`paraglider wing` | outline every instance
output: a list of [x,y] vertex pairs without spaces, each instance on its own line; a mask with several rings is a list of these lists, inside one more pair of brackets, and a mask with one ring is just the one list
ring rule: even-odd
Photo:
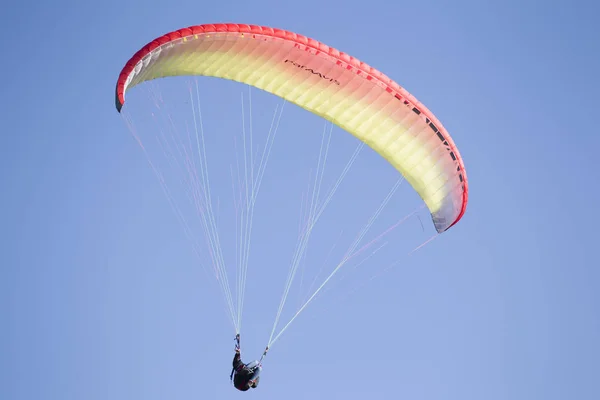
[[120,74],[116,87],[116,106],[119,113],[124,104],[127,90],[145,81],[168,76],[199,75],[229,79],[256,87],[285,99],[336,124],[370,146],[396,168],[414,188],[428,207],[437,231],[444,232],[459,221],[465,212],[468,199],[468,182],[462,159],[448,132],[431,112],[413,96],[385,75],[359,60],[315,40],[287,31],[262,26],[233,24],[208,24],[181,29],[159,37],[142,48],[127,63]]

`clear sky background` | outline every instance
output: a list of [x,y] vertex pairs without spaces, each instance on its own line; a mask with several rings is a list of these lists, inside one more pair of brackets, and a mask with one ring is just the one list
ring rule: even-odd
[[[597,399],[600,327],[599,264],[596,258],[600,172],[597,128],[600,57],[596,2],[474,1],[303,1],[200,2],[112,1],[13,2],[2,9],[1,181],[0,220],[0,399],[227,399],[231,398],[296,399]],[[470,185],[470,203],[462,222],[375,280],[369,278],[431,235],[431,220],[421,212],[424,231],[415,220],[393,233],[383,252],[357,268],[348,286],[341,279],[292,324],[267,357],[259,390],[239,393],[229,385],[234,333],[213,278],[205,275],[145,159],[114,107],[114,84],[123,65],[142,45],[162,34],[185,26],[219,22],[238,22],[279,27],[313,37],[373,65],[406,88],[433,111],[451,133],[464,158]],[[308,162],[302,174],[282,187],[283,170],[269,169],[257,214],[242,327],[244,359],[258,357],[268,339],[295,242],[285,224],[297,224],[300,193],[307,183]],[[394,183],[390,169],[368,152],[348,179],[347,201],[325,218],[315,246],[314,260],[323,260],[341,223],[354,221],[354,236]],[[284,166],[287,155],[302,142],[295,126],[306,115],[290,107],[275,146],[274,165]],[[384,214],[370,237],[413,209],[417,200],[406,185],[397,193],[401,201]],[[241,86],[223,86],[235,99],[226,111],[213,106],[207,122],[233,129]],[[356,144],[335,131],[339,150],[328,161],[334,181]],[[289,222],[266,200],[291,189]],[[316,160],[322,123],[307,116],[305,123],[318,134],[306,137]],[[266,97],[262,107],[270,114],[276,101]],[[359,188],[376,183],[370,176],[386,176],[377,188]],[[298,304],[295,296],[282,323]],[[355,291],[352,286],[369,282]]]

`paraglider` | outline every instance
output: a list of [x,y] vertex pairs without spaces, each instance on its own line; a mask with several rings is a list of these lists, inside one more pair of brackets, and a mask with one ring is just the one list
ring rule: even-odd
[[[241,391],[246,391],[252,388],[257,388],[260,378],[260,373],[262,369],[260,361],[253,361],[247,364],[243,363],[241,359],[240,337],[237,333],[236,338],[235,355],[232,364],[232,369],[230,379],[233,383],[235,388]],[[266,349],[263,356],[267,353],[268,349]]]
[[[240,82],[280,97],[335,124],[369,146],[399,172],[419,195],[429,210],[437,234],[445,232],[460,221],[466,210],[468,199],[468,182],[463,160],[449,133],[433,113],[402,87],[379,71],[355,58],[308,37],[284,30],[254,25],[224,23],[199,25],[173,31],[150,42],[133,55],[121,71],[115,88],[115,106],[120,113],[124,105],[127,91],[143,82],[170,76],[208,76]],[[275,338],[271,337],[260,360],[246,364],[242,363],[239,341],[240,337],[236,327],[236,345],[230,378],[238,390],[245,391],[257,387],[262,367],[262,361],[269,348],[287,327],[289,322]],[[298,315],[322,288],[323,283],[291,319]],[[325,282],[350,258],[345,258]]]

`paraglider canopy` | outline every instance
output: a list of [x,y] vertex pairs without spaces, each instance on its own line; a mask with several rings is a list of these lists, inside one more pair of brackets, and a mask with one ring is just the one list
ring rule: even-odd
[[194,75],[210,76],[238,81],[261,89],[285,99],[336,124],[367,144],[396,168],[420,195],[431,213],[433,222],[438,233],[446,231],[460,220],[465,212],[468,199],[468,183],[463,161],[449,133],[432,113],[407,91],[382,73],[357,59],[317,41],[289,31],[254,25],[230,24],[207,24],[180,29],[157,38],[142,48],[127,62],[118,79],[115,94],[116,108],[120,112],[124,104],[126,91],[142,82],[167,76]]

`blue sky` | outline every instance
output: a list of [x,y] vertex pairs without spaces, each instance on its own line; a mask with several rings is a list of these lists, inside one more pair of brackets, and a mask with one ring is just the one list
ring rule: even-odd
[[[238,396],[269,399],[341,398],[480,399],[596,399],[600,323],[596,245],[599,161],[595,159],[600,141],[593,128],[598,107],[598,4],[581,1],[556,5],[540,2],[391,2],[374,0],[369,2],[313,1],[286,4],[274,1],[232,2],[93,2],[15,3],[3,10],[2,151],[0,159],[2,259],[0,273],[0,396],[4,399],[92,399],[234,398]],[[313,37],[371,64],[405,87],[434,112],[452,134],[464,158],[470,184],[470,202],[464,219],[454,228],[355,293],[341,281],[309,307],[277,342],[266,360],[260,390],[239,394],[228,381],[234,335],[215,282],[204,274],[145,159],[114,107],[113,87],[124,62],[145,43],[162,34],[185,26],[215,22],[240,22],[280,27]],[[285,213],[268,219],[283,171],[273,169],[265,184],[250,264],[242,333],[245,359],[259,356],[269,334],[283,286],[293,240],[285,233]],[[315,261],[333,244],[338,212],[360,227],[395,181],[384,164],[367,154],[348,179],[368,186],[370,173],[385,175],[378,197],[358,196],[338,206],[324,221],[315,246]],[[404,247],[382,253],[357,269],[350,283],[359,284],[408,251]],[[414,220],[391,235],[386,249],[422,242],[428,236]],[[403,186],[399,206],[390,210],[373,234],[415,207],[415,195]],[[355,143],[339,138],[339,151],[328,160],[333,180],[352,152]],[[293,109],[281,119],[290,133],[299,121],[318,132],[323,124]],[[280,136],[273,162],[285,166],[286,151],[300,145],[292,134]],[[230,112],[240,104],[220,114],[215,105],[207,122],[234,128]],[[270,113],[276,101],[263,97]],[[240,88],[226,88],[238,96]]]

